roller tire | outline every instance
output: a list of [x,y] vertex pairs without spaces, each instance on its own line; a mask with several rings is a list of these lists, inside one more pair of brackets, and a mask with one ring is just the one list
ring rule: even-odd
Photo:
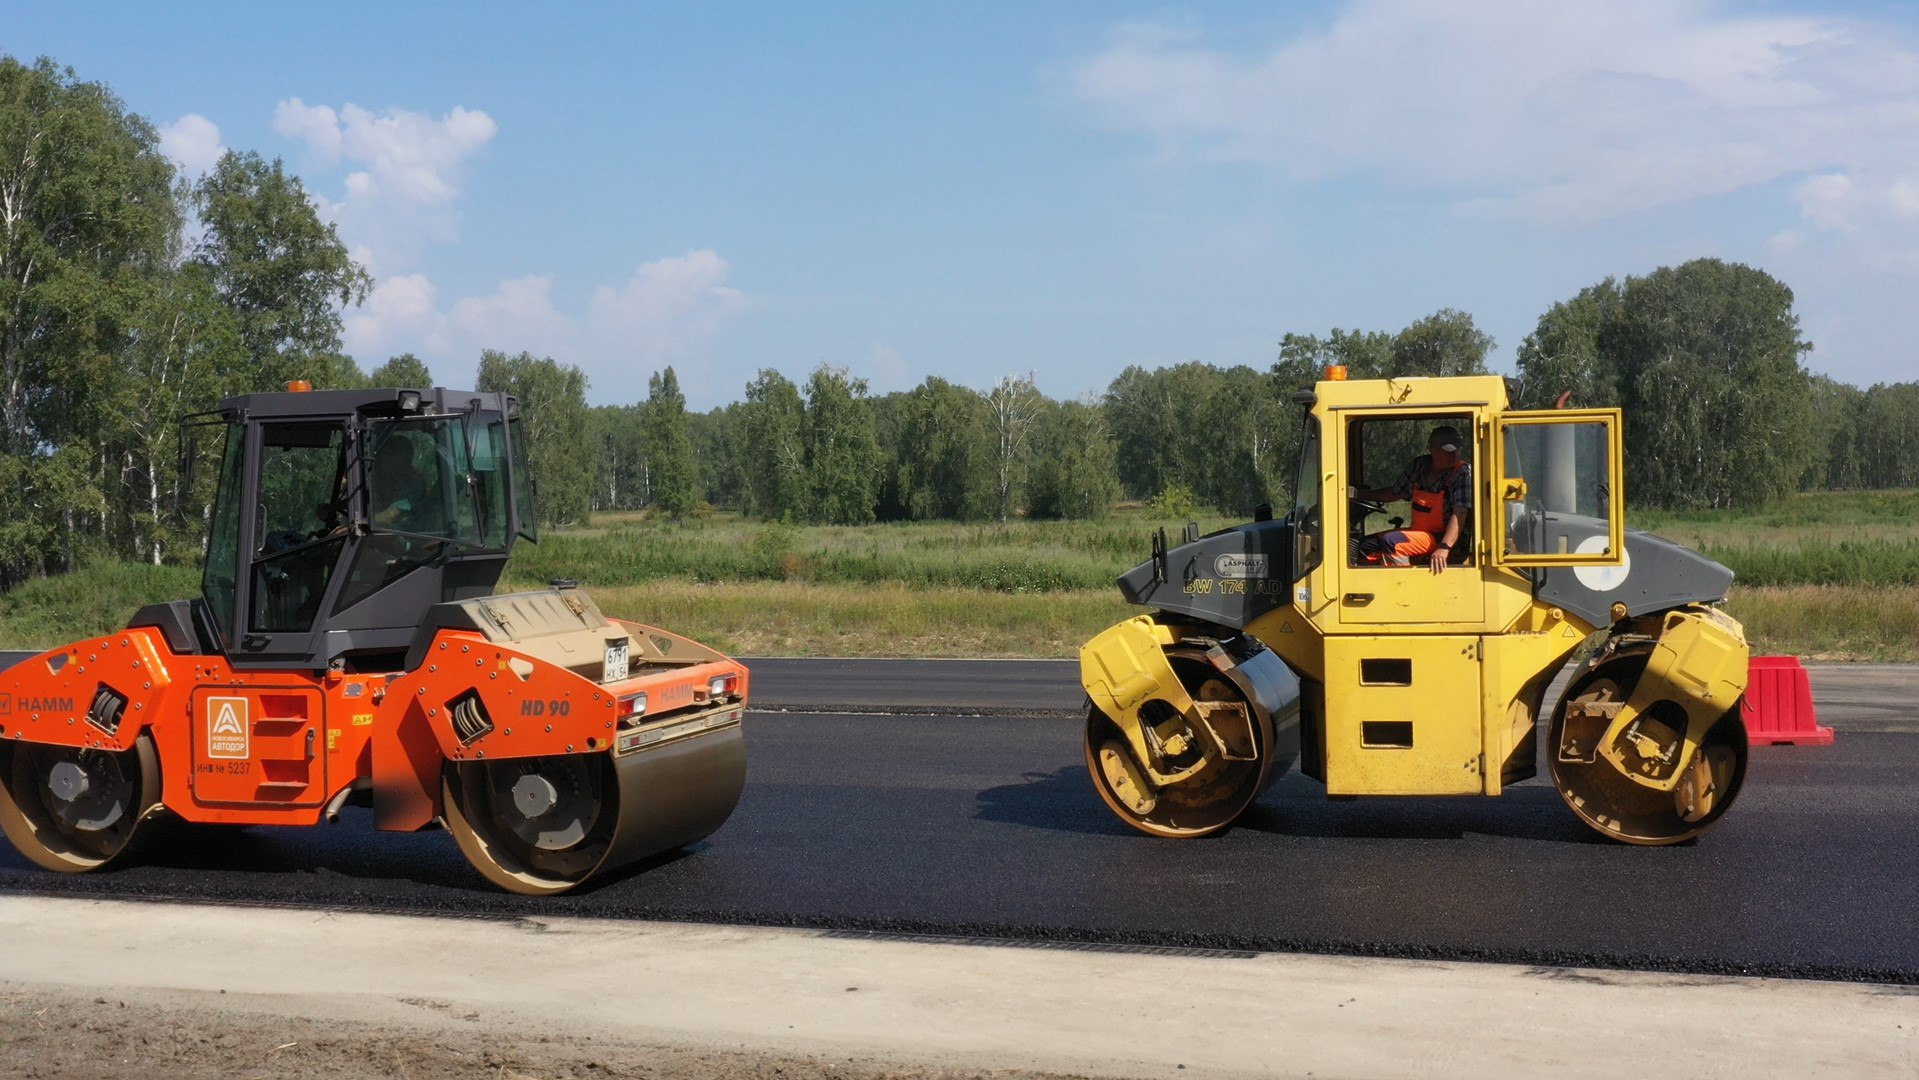
[[[491,883],[521,895],[553,895],[573,889],[593,876],[602,866],[619,818],[619,791],[613,777],[609,754],[593,754],[449,763],[443,775],[443,820],[470,864]],[[578,840],[549,847],[528,836],[527,818],[511,801],[512,784],[530,772],[549,777],[563,793],[550,812],[569,820],[548,822],[564,835],[577,825]],[[583,783],[587,790],[568,790]]]
[[[74,748],[17,741],[0,744],[0,828],[18,851],[41,868],[64,873],[81,873],[99,869],[125,855],[159,800],[161,788],[157,754],[144,734],[126,751]],[[88,790],[79,797],[64,803],[53,794],[49,777],[60,764],[73,765],[88,777]]]
[[[1112,788],[1099,761],[1100,748],[1110,742],[1126,742],[1117,725],[1095,706],[1089,705],[1083,748],[1088,773],[1103,802],[1127,825],[1146,835],[1164,838],[1194,839],[1220,834],[1230,829],[1261,792],[1273,735],[1256,717],[1250,728],[1255,744],[1253,761],[1225,763],[1219,773],[1195,792],[1176,787],[1160,790],[1155,807],[1143,815],[1132,809]],[[1206,680],[1231,690],[1232,698],[1251,708],[1239,686],[1192,659],[1170,656],[1176,674],[1191,694]]]
[[1637,649],[1609,657],[1573,680],[1553,715],[1545,750],[1554,785],[1568,807],[1591,828],[1612,840],[1636,846],[1667,846],[1696,838],[1716,823],[1733,804],[1743,784],[1748,761],[1748,740],[1736,705],[1711,726],[1698,753],[1732,758],[1729,774],[1708,813],[1690,822],[1680,814],[1674,795],[1639,785],[1599,755],[1590,763],[1561,762],[1558,757],[1569,703],[1586,694],[1605,691],[1609,682],[1617,700],[1629,699],[1651,656],[1650,649]]

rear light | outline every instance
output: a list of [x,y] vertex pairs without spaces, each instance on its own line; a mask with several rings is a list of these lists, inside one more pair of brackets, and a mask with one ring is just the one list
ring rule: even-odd
[[708,693],[711,698],[717,698],[737,694],[739,680],[737,674],[727,674],[711,677],[708,683]]
[[645,691],[619,698],[617,714],[618,718],[639,717],[645,714],[647,707],[647,697]]

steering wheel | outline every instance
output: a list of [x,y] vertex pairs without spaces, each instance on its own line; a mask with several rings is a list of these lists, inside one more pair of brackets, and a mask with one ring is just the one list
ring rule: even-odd
[[1374,514],[1383,515],[1387,513],[1387,507],[1382,503],[1352,497],[1349,501],[1350,513],[1350,520],[1353,528],[1357,530],[1363,530],[1366,518]]
[[308,533],[308,539],[319,539],[332,534],[342,523],[346,510],[346,501],[344,495],[338,499],[316,504],[315,513],[321,523],[319,528]]

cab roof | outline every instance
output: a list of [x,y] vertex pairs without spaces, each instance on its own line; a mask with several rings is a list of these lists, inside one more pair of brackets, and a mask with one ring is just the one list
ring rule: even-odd
[[1314,386],[1317,408],[1364,408],[1383,407],[1434,408],[1488,406],[1501,411],[1508,406],[1508,398],[1505,379],[1498,375],[1441,377],[1411,376],[1398,378],[1355,380],[1319,380]]
[[518,401],[506,394],[443,388],[372,388],[364,389],[255,392],[224,398],[216,411],[229,419],[332,417],[359,415],[371,417],[397,417],[423,412],[446,413],[466,410],[475,403],[513,415],[518,412]]

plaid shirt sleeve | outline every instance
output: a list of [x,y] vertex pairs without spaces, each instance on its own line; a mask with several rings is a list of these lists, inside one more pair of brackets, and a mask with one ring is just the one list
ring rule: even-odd
[[1410,499],[1415,480],[1422,472],[1424,468],[1430,461],[1430,457],[1416,457],[1411,461],[1403,474],[1391,489],[1396,500],[1405,500]]
[[1468,463],[1464,463],[1454,471],[1446,489],[1448,512],[1463,511],[1467,517],[1471,516],[1473,509],[1473,485],[1472,466]]

